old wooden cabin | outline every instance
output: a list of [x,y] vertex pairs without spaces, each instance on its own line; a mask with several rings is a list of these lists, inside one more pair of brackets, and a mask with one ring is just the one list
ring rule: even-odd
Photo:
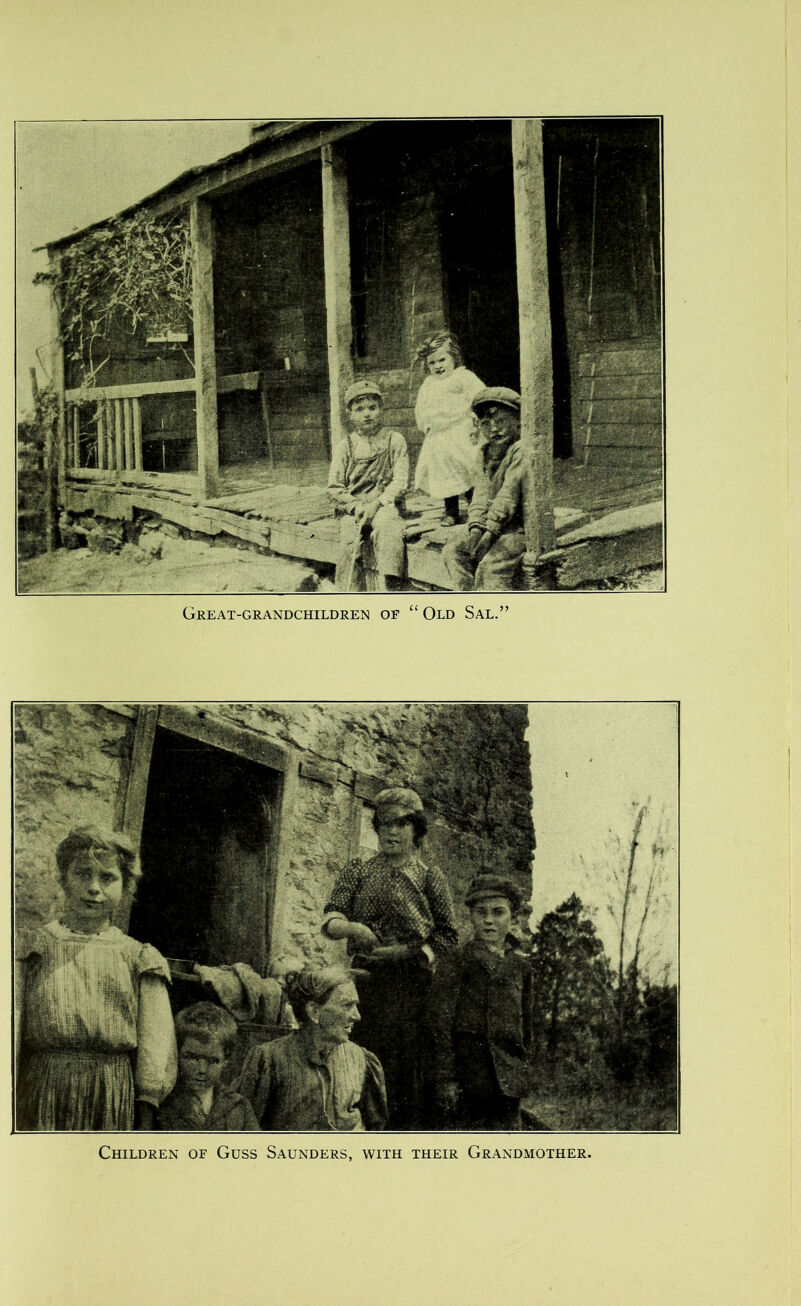
[[[423,373],[409,362],[421,337],[447,323],[460,339],[467,363],[488,383],[519,387],[524,399],[522,439],[528,462],[526,584],[571,587],[663,561],[663,397],[660,121],[641,119],[291,121],[258,126],[245,150],[180,177],[120,216],[49,244],[58,341],[55,371],[61,402],[58,496],[65,531],[81,532],[90,518],[117,522],[119,538],[136,538],[138,522],[155,518],[206,535],[229,535],[263,549],[325,567],[335,559],[337,528],[324,487],[331,449],[341,433],[343,389],[355,375],[377,375],[386,390],[386,421],[405,433],[414,460],[421,445],[412,410]],[[147,306],[132,313],[122,293],[113,311],[97,311],[80,280],[82,256],[129,237],[135,225],[139,238],[129,255],[145,269],[161,260]],[[442,534],[434,529],[409,541],[410,584],[446,588],[440,557]]]

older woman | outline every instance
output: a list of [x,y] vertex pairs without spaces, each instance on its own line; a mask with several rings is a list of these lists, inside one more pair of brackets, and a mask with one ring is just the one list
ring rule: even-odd
[[350,1041],[351,1030],[359,1018],[358,995],[349,969],[337,966],[320,969],[308,968],[286,978],[287,993],[300,1027],[292,1033],[255,1048],[246,1059],[237,1088],[249,1100],[262,1130],[351,1132],[382,1129],[386,1121],[386,1096],[382,1068],[376,1056]]
[[423,804],[418,794],[409,788],[395,787],[381,791],[375,801],[373,820],[381,851],[367,862],[356,858],[340,872],[326,906],[322,930],[329,939],[346,939],[349,952],[363,975],[359,982],[361,1014],[360,1042],[377,1054],[385,1070],[391,1127],[408,1130],[426,1126],[422,1089],[430,1066],[430,1050],[424,1030],[427,996],[436,957],[457,944],[457,929],[451,893],[442,872],[423,861],[418,850],[427,828]]

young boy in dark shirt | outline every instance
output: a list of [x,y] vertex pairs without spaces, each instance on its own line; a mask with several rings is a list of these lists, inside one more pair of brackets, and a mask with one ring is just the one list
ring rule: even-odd
[[473,880],[465,899],[470,911],[475,936],[450,959],[444,959],[432,990],[432,1022],[435,1044],[434,1077],[438,1103],[444,1118],[456,1119],[466,1129],[515,1130],[520,1129],[520,1100],[530,1088],[529,1052],[531,1039],[532,975],[528,957],[516,950],[509,933],[515,911],[521,906],[522,895],[514,883],[497,875],[480,875]]
[[234,1048],[237,1032],[236,1021],[225,1009],[208,1002],[199,1002],[180,1011],[174,1020],[178,1047],[178,1079],[175,1087],[159,1108],[158,1129],[175,1131],[198,1130],[210,1132],[223,1131],[258,1131],[259,1127],[250,1104],[242,1095],[220,1082]]

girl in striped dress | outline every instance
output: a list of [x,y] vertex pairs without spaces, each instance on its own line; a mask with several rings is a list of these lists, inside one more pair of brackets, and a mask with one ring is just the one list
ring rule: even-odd
[[110,923],[113,913],[125,896],[132,896],[140,872],[135,851],[124,837],[87,826],[74,829],[57,848],[56,858],[65,901],[61,917],[21,939],[17,952],[17,1066],[16,1127],[24,1131],[118,1131],[153,1128],[156,1108],[174,1085],[176,1074],[175,1038],[167,986],[171,975],[166,961],[152,946],[136,942]]

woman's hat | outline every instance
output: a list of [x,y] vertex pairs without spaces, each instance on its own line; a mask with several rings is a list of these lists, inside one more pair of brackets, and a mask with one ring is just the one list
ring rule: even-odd
[[368,378],[355,381],[349,385],[345,392],[344,399],[345,408],[348,408],[355,399],[366,396],[376,397],[383,401],[383,393],[378,383]]
[[511,880],[502,876],[491,874],[483,874],[474,878],[469,887],[465,899],[466,906],[471,906],[475,903],[491,898],[504,897],[509,901],[513,911],[517,911],[523,900],[523,894],[520,888]]
[[474,398],[471,406],[473,411],[480,415],[483,408],[491,404],[508,408],[519,415],[521,408],[521,396],[513,390],[505,387],[489,387],[480,391]]
[[376,818],[385,820],[400,819],[405,817],[424,813],[424,805],[418,793],[410,788],[400,787],[390,787],[379,792],[374,803]]

